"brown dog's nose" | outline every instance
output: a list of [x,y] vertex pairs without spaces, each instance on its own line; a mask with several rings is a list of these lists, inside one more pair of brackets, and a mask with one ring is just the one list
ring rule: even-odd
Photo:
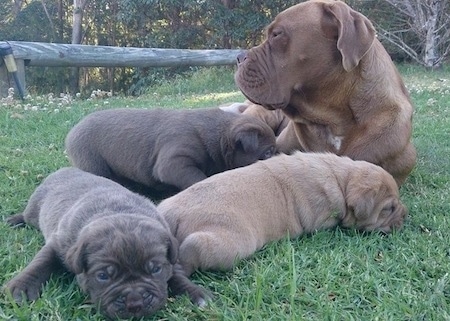
[[239,53],[237,57],[237,61],[238,65],[242,63],[242,62],[246,60],[247,56],[247,51],[246,51]]

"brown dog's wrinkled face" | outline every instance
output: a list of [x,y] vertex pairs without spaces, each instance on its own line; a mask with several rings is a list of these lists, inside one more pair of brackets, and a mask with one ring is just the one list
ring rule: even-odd
[[341,222],[341,226],[346,227],[352,227],[362,231],[380,231],[386,234],[392,232],[393,229],[400,229],[408,213],[407,209],[400,201],[398,188],[396,183],[392,176],[381,168],[374,165],[371,166],[377,167],[377,171],[362,171],[352,174],[346,190],[346,200],[348,209],[347,213]]
[[178,254],[178,243],[165,229],[156,227],[150,222],[141,222],[137,225],[132,226],[127,221],[127,215],[122,215],[121,221],[114,219],[113,225],[110,218],[104,219],[102,223],[86,227],[81,231],[80,240],[67,252],[66,263],[77,275],[77,279],[82,289],[89,294],[91,301],[99,306],[101,312],[110,318],[119,318],[124,319],[147,316],[152,314],[164,306],[168,296],[168,281],[172,275],[172,269]]
[[316,90],[327,82],[337,78],[340,73],[353,69],[370,46],[374,37],[374,31],[370,21],[340,1],[308,1],[291,7],[277,15],[273,22],[266,29],[266,40],[260,45],[251,49],[246,53],[238,56],[238,69],[235,75],[236,83],[246,97],[253,102],[264,106],[270,109],[282,109],[288,105],[294,93],[303,93]]
[[234,147],[226,152],[226,158],[229,163],[227,167],[230,169],[246,166],[256,162],[256,161],[268,159],[276,154],[276,138],[274,133],[270,127],[261,121],[248,116],[240,115],[230,128],[230,136],[223,138],[232,140],[227,144],[222,144],[226,146],[232,146]]

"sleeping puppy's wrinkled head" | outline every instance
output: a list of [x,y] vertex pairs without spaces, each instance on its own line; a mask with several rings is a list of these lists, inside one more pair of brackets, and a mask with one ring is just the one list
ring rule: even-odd
[[261,121],[250,116],[241,115],[235,118],[230,127],[228,135],[223,135],[221,143],[227,164],[227,169],[231,169],[249,165],[259,160],[265,160],[275,155],[276,151],[276,139],[274,133],[268,125]]
[[171,277],[173,272],[173,265],[176,261],[178,256],[178,241],[165,229],[151,220],[143,220],[138,224],[132,224],[130,218],[133,214],[115,215],[96,220],[83,228],[77,241],[69,250],[65,258],[65,263],[77,275],[77,279],[82,289],[89,294],[91,301],[99,306],[102,313],[111,318],[123,318],[140,317],[152,314],[165,305],[168,295],[168,281]]
[[394,229],[400,229],[404,221],[408,214],[408,209],[400,202],[398,187],[393,177],[387,172],[380,167],[364,162],[369,166],[362,167],[350,174],[350,178],[345,191],[348,210],[340,224],[344,227],[354,227],[362,231],[380,231],[384,233],[390,233]]

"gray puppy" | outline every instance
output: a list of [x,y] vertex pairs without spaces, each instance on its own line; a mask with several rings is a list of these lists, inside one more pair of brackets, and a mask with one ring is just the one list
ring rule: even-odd
[[40,229],[45,237],[45,244],[26,268],[5,285],[16,301],[37,299],[43,284],[49,279],[51,274],[63,267],[76,274],[79,285],[100,308],[101,312],[112,318],[142,317],[153,313],[164,306],[167,300],[169,287],[174,295],[187,293],[197,305],[204,305],[209,297],[204,290],[191,282],[177,263],[178,253],[178,242],[172,235],[165,220],[159,215],[153,203],[144,197],[131,192],[113,181],[87,173],[75,168],[63,168],[47,177],[32,195],[24,212],[11,217],[7,220],[12,225],[30,224]]
[[135,183],[139,187],[145,187],[149,194],[157,192],[178,192],[211,175],[231,169],[248,165],[257,161],[271,157],[275,152],[275,135],[267,124],[253,117],[238,115],[222,111],[218,107],[209,109],[185,110],[112,109],[95,112],[87,116],[70,131],[66,139],[67,153],[73,165],[86,171],[115,180],[131,188]]

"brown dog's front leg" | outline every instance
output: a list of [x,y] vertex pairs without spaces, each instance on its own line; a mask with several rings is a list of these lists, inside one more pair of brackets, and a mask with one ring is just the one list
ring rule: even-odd
[[193,283],[185,274],[184,270],[180,264],[175,264],[173,270],[173,276],[169,279],[168,284],[171,294],[175,296],[187,294],[192,302],[198,306],[203,307],[207,305],[208,301],[209,301],[213,298],[206,290],[199,286]]
[[5,290],[10,292],[15,301],[20,303],[23,299],[32,301],[37,299],[39,297],[42,286],[50,277],[50,275],[60,269],[62,266],[52,245],[46,243],[36,255],[28,266],[19,274],[6,284]]

